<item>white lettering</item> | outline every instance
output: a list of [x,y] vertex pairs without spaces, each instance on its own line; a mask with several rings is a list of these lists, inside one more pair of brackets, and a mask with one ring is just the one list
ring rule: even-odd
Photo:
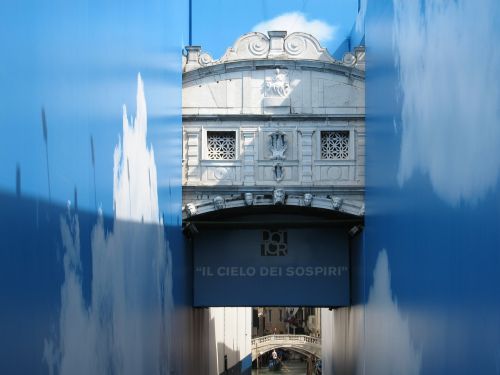
[[255,276],[256,272],[256,271],[255,267],[248,267],[246,271],[247,276],[251,277]]
[[224,267],[222,266],[217,268],[217,276],[223,277],[227,276],[227,267]]
[[269,268],[265,267],[260,267],[260,276],[268,276],[269,274]]

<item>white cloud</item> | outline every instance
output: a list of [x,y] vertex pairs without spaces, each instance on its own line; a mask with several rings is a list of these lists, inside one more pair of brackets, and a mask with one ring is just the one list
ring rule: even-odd
[[309,21],[304,14],[300,12],[291,12],[289,13],[285,13],[269,20],[264,21],[254,26],[252,30],[253,31],[261,32],[265,34],[269,31],[287,31],[288,35],[294,32],[303,32],[308,33],[314,36],[322,43],[331,41],[335,38],[338,27],[330,25],[323,21],[315,19]]
[[390,272],[387,253],[384,248],[378,256],[373,275],[374,283],[370,288],[368,300],[366,305],[365,320],[366,329],[365,334],[364,363],[370,374],[379,375],[418,375],[421,371],[422,355],[412,342],[408,321],[401,313],[396,300],[392,296]]
[[474,204],[497,185],[500,169],[500,88],[497,78],[500,74],[500,50],[494,47],[500,35],[497,22],[500,15],[500,3],[496,0],[484,0],[479,7],[476,0],[444,1],[426,0],[422,3],[415,1],[393,0],[394,11],[393,34],[395,61],[398,70],[402,102],[402,138],[398,180],[401,186],[417,171],[427,175],[437,195],[453,206],[463,202]]

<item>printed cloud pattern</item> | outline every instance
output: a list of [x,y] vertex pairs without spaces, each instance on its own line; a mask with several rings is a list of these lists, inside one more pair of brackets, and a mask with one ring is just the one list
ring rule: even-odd
[[172,295],[172,264],[170,252],[163,228],[158,219],[158,201],[156,187],[156,168],[152,149],[146,146],[147,114],[142,78],[138,76],[137,118],[128,122],[124,107],[123,130],[123,142],[115,149],[114,184],[115,221],[112,232],[106,233],[101,214],[91,236],[92,268],[91,301],[87,304],[83,296],[80,251],[80,236],[78,215],[70,211],[61,220],[60,228],[64,249],[64,270],[65,280],[61,289],[61,310],[57,337],[45,340],[44,359],[51,374],[158,374],[169,373],[168,353],[170,332],[170,318],[173,304]]
[[386,250],[382,250],[379,255],[375,266],[373,276],[374,282],[370,289],[365,312],[365,322],[366,330],[365,334],[364,363],[370,374],[377,375],[418,375],[421,371],[421,354],[415,347],[412,341],[408,321],[403,317],[396,300],[392,296],[389,264]]
[[394,13],[393,38],[395,62],[399,75],[402,104],[401,114],[402,138],[398,180],[401,186],[417,171],[427,175],[437,195],[454,207],[461,202],[475,203],[497,185],[500,167],[500,86],[497,79],[500,73],[500,52],[496,46],[498,31],[497,21],[500,16],[500,3],[495,0],[483,0],[480,7],[475,0],[442,1],[426,0],[422,2],[417,1],[393,0]]

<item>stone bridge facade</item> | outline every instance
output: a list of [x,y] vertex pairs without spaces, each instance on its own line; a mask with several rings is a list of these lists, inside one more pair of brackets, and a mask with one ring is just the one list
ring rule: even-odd
[[252,339],[251,345],[252,351],[252,361],[258,358],[257,357],[275,349],[279,348],[292,350],[308,356],[313,355],[318,358],[321,358],[321,340],[320,338],[304,335],[285,335],[279,334],[277,335],[269,335]]

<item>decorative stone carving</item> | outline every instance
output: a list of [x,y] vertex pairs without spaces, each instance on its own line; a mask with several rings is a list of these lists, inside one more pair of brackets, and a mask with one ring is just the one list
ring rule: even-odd
[[246,193],[244,193],[244,200],[246,205],[249,206],[253,205],[254,200],[253,195],[252,193],[248,192]]
[[354,49],[354,53],[350,52],[345,53],[342,59],[343,64],[350,67],[354,67],[360,70],[365,70],[365,51],[364,47],[360,46]]
[[256,35],[251,38],[248,42],[248,48],[250,52],[254,55],[259,57],[263,57],[268,52],[269,48],[269,41],[264,35],[260,34],[261,35]]
[[287,148],[287,144],[284,133],[277,131],[275,132],[270,134],[271,141],[270,143],[271,159],[274,160],[283,160],[286,158],[284,154]]
[[321,47],[320,43],[316,38],[309,34],[301,32],[296,32],[287,36],[284,41],[284,48],[289,58],[299,59],[322,60],[320,61],[334,62],[335,60],[328,52],[325,48]]
[[345,65],[350,66],[354,66],[356,62],[356,57],[350,52],[346,52],[348,53],[345,53],[342,59],[342,61]]
[[283,180],[284,176],[284,172],[283,167],[281,163],[277,162],[274,166],[274,177],[276,182],[280,182]]
[[311,206],[313,198],[313,195],[310,193],[305,193],[304,195],[303,202],[304,206],[309,207]]
[[200,55],[198,59],[198,63],[202,66],[205,66],[209,65],[213,62],[213,58],[207,53],[205,52]]
[[224,198],[220,196],[216,196],[213,200],[214,205],[214,209],[219,210],[224,208],[225,206],[225,202]]
[[303,36],[301,35],[297,35],[296,33],[292,33],[286,40],[285,45],[285,51],[291,55],[295,56],[300,54],[305,51],[306,46],[306,42]]
[[341,207],[343,202],[343,199],[339,197],[332,197],[332,207],[333,209],[338,211]]
[[262,57],[267,54],[267,53],[269,49],[269,41],[266,37],[265,35],[259,33],[259,34],[252,35],[252,36],[248,38],[248,49],[250,53],[258,57]]
[[231,160],[235,159],[236,155],[236,135],[234,131],[211,131],[207,133],[207,153],[208,159],[213,160]]
[[278,68],[275,71],[275,77],[266,77],[264,84],[264,97],[287,97],[289,92],[289,81],[287,72]]
[[192,203],[188,203],[185,207],[185,210],[187,214],[189,217],[192,216],[196,215],[197,211],[196,205]]
[[276,205],[284,205],[285,203],[285,199],[286,195],[284,189],[275,189],[273,192],[273,204]]
[[349,159],[349,131],[321,131],[321,159]]
[[245,59],[266,58],[269,51],[270,40],[267,36],[259,32],[251,32],[240,37],[235,43],[233,47],[228,48],[225,54],[216,62],[221,63],[232,61]]
[[213,175],[216,180],[230,180],[234,178],[234,169],[227,167],[215,167],[213,171]]
[[333,180],[339,180],[342,176],[342,171],[341,167],[336,166],[332,166],[327,169],[327,171],[326,175],[328,179]]
[[[338,63],[319,42],[314,36],[302,32],[298,32],[288,35],[283,31],[269,31],[267,37],[265,34],[258,32],[247,33],[239,38],[232,47],[228,48],[224,55],[220,59],[215,60],[206,52],[201,53],[201,47],[197,46],[187,46],[186,49],[187,54],[184,60],[184,71],[188,71],[204,67],[233,61],[253,59],[299,59],[316,60],[333,63]],[[348,52],[342,60],[342,64],[362,70],[364,70],[365,66],[364,47],[358,47],[353,53]]]

